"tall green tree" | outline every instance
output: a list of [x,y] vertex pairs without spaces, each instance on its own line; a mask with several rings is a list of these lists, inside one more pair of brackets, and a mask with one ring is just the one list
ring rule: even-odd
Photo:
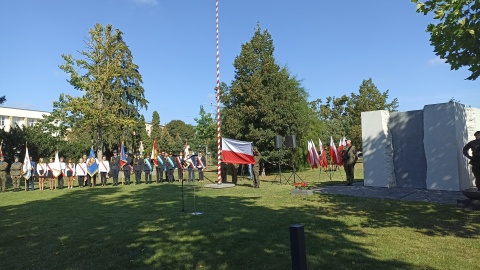
[[430,23],[427,27],[426,31],[430,33],[430,40],[431,44],[434,48],[435,53],[447,63],[451,65],[451,70],[457,70],[462,67],[468,67],[471,73],[471,75],[465,79],[472,80],[476,80],[480,75],[480,18],[479,14],[480,8],[480,1],[476,0],[431,0],[427,1],[411,0],[412,2],[417,4],[417,12],[426,15],[432,13],[437,23]]
[[395,98],[389,102],[388,100],[390,91],[380,92],[373,82],[371,78],[367,80],[363,80],[359,88],[358,94],[352,93],[348,101],[346,110],[348,114],[348,118],[349,124],[346,131],[347,135],[349,135],[353,143],[360,149],[362,144],[361,119],[361,113],[363,112],[379,110],[386,110],[390,112],[396,111],[398,107],[398,99]]
[[207,113],[201,105],[200,108],[199,117],[194,119],[197,124],[195,128],[196,137],[197,139],[205,150],[205,154],[209,152],[209,150],[215,149],[217,138],[217,129],[216,131],[217,126],[215,121],[212,116],[211,113]]
[[[144,90],[142,86],[142,78],[139,72],[139,68],[133,61],[132,53],[123,39],[123,33],[111,25],[103,26],[97,23],[89,32],[89,36],[85,41],[86,49],[81,51],[82,59],[75,59],[70,55],[61,55],[66,62],[59,67],[70,76],[68,82],[77,90],[81,91],[83,95],[78,97],[69,95],[61,94],[59,100],[54,103],[54,111],[58,111],[62,116],[59,120],[72,127],[79,125],[87,127],[95,135],[92,139],[98,151],[96,156],[101,157],[104,143],[117,144],[119,138],[130,137],[135,128],[135,123],[139,118],[138,110],[147,106],[148,101],[144,98]],[[109,141],[105,142],[107,132],[114,136]]]
[[184,121],[180,120],[173,120],[171,121],[165,125],[165,127],[168,131],[172,139],[177,137],[177,134],[181,139],[183,144],[186,140],[191,141],[194,139],[195,135],[195,131],[193,126],[185,123]]
[[307,93],[296,78],[291,76],[286,68],[278,65],[275,60],[273,39],[267,30],[262,31],[258,25],[250,41],[242,45],[240,54],[234,59],[235,76],[229,88],[224,90],[222,101],[224,105],[222,112],[222,136],[241,140],[252,141],[259,149],[267,160],[274,149],[273,137],[277,134],[284,136],[295,134],[300,145],[305,141],[304,135],[308,122],[308,116]]
[[152,113],[152,123],[151,121],[152,127],[150,135],[150,136],[152,139],[157,138],[159,138],[161,133],[160,120],[159,112],[155,111]]

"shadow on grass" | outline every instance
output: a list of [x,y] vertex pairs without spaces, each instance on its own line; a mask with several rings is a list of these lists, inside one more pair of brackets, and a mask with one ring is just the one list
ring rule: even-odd
[[[20,204],[0,207],[1,224],[0,244],[0,256],[3,269],[141,269],[145,268],[170,269],[291,269],[290,260],[289,225],[300,221],[306,225],[307,252],[309,269],[347,269],[353,265],[358,269],[434,269],[424,266],[418,266],[396,260],[379,260],[364,245],[349,240],[350,236],[369,237],[361,232],[353,230],[344,222],[325,217],[314,206],[268,208],[257,203],[261,194],[252,189],[239,187],[239,192],[248,193],[243,196],[207,196],[190,186],[185,187],[185,212],[182,212],[181,189],[177,184],[63,190],[63,194],[48,199],[41,199]],[[395,224],[417,226],[407,213],[414,209],[407,206],[388,216],[366,214],[373,226],[391,226]],[[339,205],[341,215],[356,215],[359,209],[368,211],[368,205],[345,205],[344,201],[330,196],[329,200]],[[427,214],[432,210],[425,206],[418,206]],[[191,215],[196,210],[205,212],[201,215]],[[389,221],[398,215],[405,217]]]

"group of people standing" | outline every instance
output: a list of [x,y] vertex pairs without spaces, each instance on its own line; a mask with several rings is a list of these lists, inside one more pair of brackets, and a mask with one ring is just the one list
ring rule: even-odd
[[[75,164],[71,158],[64,162],[64,157],[59,158],[60,165],[53,166],[53,157],[47,164],[42,157],[36,162],[30,157],[31,168],[30,177],[25,180],[25,190],[34,190],[34,182],[38,179],[39,190],[44,190],[46,180],[50,181],[48,186],[50,190],[59,189],[63,189],[65,180],[67,178],[67,188],[70,189],[74,187],[75,180],[78,180],[78,185],[80,188],[87,187],[95,187],[97,184],[97,176],[99,175],[101,186],[107,186],[107,179],[112,176],[113,182],[113,186],[119,186],[119,174],[123,169],[123,176],[124,184],[130,185],[131,181],[131,175],[134,174],[135,180],[135,184],[140,184],[143,174],[146,184],[151,184],[153,172],[157,172],[155,182],[160,183],[167,182],[171,183],[175,181],[174,171],[177,169],[178,181],[182,182],[184,179],[184,173],[187,173],[188,182],[195,182],[195,172],[198,172],[198,180],[203,182],[206,165],[206,158],[200,150],[196,155],[190,148],[184,158],[184,153],[180,152],[177,156],[173,156],[171,152],[169,153],[162,151],[154,157],[146,155],[142,158],[138,152],[132,159],[128,153],[125,154],[125,159],[121,159],[116,150],[113,151],[113,155],[108,161],[105,155],[100,162],[97,158],[89,158],[85,155]],[[10,173],[14,190],[19,192],[21,179],[28,173],[23,171],[23,164],[18,161],[18,157],[15,157],[15,162],[10,165]],[[5,162],[3,156],[0,159],[0,192],[5,192],[7,175],[6,171],[9,164]],[[90,173],[89,168],[93,163],[97,164],[96,171]],[[55,173],[59,166],[59,172]]]

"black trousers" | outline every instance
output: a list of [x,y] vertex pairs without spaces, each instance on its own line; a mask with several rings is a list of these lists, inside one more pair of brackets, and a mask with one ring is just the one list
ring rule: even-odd
[[101,177],[101,183],[102,185],[106,185],[107,183],[107,178],[106,180],[107,172],[102,172],[100,173]]
[[129,170],[124,170],[125,182],[125,184],[128,184],[126,185],[130,184],[130,177],[131,171]]
[[117,169],[112,169],[111,172],[113,180],[113,184],[116,185],[118,185],[118,180],[119,170]]
[[135,173],[135,178],[136,184],[140,184],[141,180],[141,176],[142,172],[141,170],[136,170]]
[[152,171],[148,170],[143,171],[145,172],[145,181],[148,185],[149,184],[152,182],[152,177],[151,172]]
[[63,174],[60,174],[58,177],[58,187],[59,189],[63,189],[64,187],[64,178]]

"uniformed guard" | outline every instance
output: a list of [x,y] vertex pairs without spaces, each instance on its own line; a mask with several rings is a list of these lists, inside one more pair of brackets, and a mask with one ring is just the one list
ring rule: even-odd
[[255,163],[253,166],[253,180],[254,188],[259,188],[260,186],[259,172],[260,170],[260,161],[261,157],[260,153],[256,147],[254,147],[254,157]]
[[162,183],[163,181],[163,173],[166,167],[165,160],[164,158],[165,152],[162,151],[158,156],[157,154],[157,159],[158,163],[157,168],[157,183]]
[[144,162],[142,158],[140,157],[140,153],[138,152],[137,151],[136,156],[133,161],[133,169],[135,173],[135,183],[136,185],[140,184],[141,180],[141,175],[144,168]]
[[180,151],[178,156],[175,159],[175,165],[178,171],[178,176],[179,182],[183,182],[183,174],[184,170],[183,163],[184,165],[183,151]]
[[10,175],[12,179],[13,189],[14,187],[14,192],[20,191],[19,190],[22,173],[22,165],[19,161],[19,158],[15,156],[15,161],[11,166],[10,171]]
[[8,163],[4,161],[4,157],[2,156],[0,156],[0,192],[5,192],[6,190],[6,185],[7,175],[6,170],[8,166]]
[[113,156],[111,157],[110,164],[110,168],[113,180],[113,186],[118,186],[118,177],[120,169],[120,158],[117,154],[117,150],[114,150],[113,152]]
[[152,168],[153,170],[152,164],[153,164],[150,158],[150,155],[147,154],[145,157],[144,162],[144,166],[145,180],[146,184],[151,184],[152,180]]
[[174,182],[174,175],[173,173],[175,165],[174,164],[172,156],[172,155],[171,151],[170,153],[167,153],[165,159],[166,161],[167,177],[168,182],[170,183]]
[[132,160],[129,156],[129,153],[125,153],[126,158],[126,162],[123,167],[125,179],[125,184],[128,185],[130,184],[130,178],[132,167],[131,169],[131,164]]

